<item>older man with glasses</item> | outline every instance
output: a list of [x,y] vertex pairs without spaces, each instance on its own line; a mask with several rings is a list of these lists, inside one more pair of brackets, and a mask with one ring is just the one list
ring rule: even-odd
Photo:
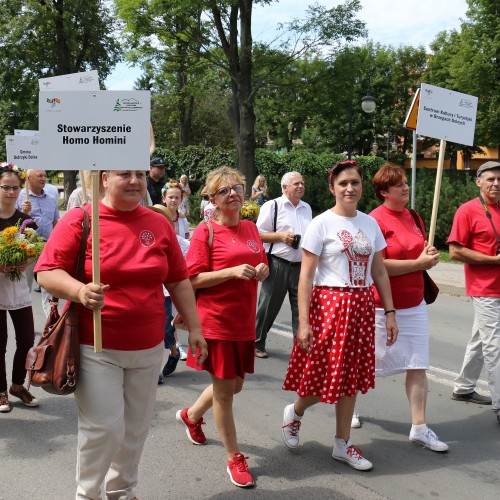
[[[46,171],[37,169],[29,169],[27,172],[27,184],[29,188],[29,199],[31,206],[31,216],[37,225],[37,234],[43,238],[48,239],[52,232],[60,217],[57,200],[52,196],[48,194],[45,188],[47,179]],[[38,289],[42,294],[42,307],[47,318],[50,312],[49,294],[42,288]],[[33,264],[26,269],[26,273],[29,289],[32,290],[33,276]],[[26,190],[23,189],[20,193],[17,204],[17,208],[21,209],[23,203],[26,199]]]
[[288,292],[292,315],[292,330],[295,338],[298,325],[298,315],[297,292],[302,256],[300,240],[312,218],[311,206],[301,200],[304,193],[304,181],[301,174],[297,172],[288,172],[283,176],[281,183],[283,195],[277,199],[268,201],[262,205],[257,222],[257,227],[267,253],[270,270],[270,275],[262,284],[258,303],[256,323],[256,358],[267,358],[266,343],[267,335],[275,320]]

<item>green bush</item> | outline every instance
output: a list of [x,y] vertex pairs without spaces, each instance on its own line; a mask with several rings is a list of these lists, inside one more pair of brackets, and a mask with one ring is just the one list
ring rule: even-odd
[[[281,195],[280,181],[285,172],[298,171],[304,176],[306,187],[304,199],[310,204],[315,216],[333,206],[333,199],[328,187],[328,171],[334,163],[346,159],[344,155],[325,152],[316,153],[306,149],[299,149],[283,154],[264,149],[257,149],[256,154],[257,172],[265,176],[268,183],[270,199]],[[199,192],[208,173],[222,164],[227,164],[236,168],[237,162],[235,151],[217,147],[191,146],[174,150],[158,148],[154,155],[161,155],[166,161],[169,167],[166,175],[177,178],[184,174],[188,174],[193,194],[190,200],[190,223],[199,223],[199,208],[201,199]],[[436,230],[435,245],[439,248],[447,248],[446,241],[450,231],[454,214],[459,205],[477,196],[477,188],[472,180],[474,172],[445,170],[443,174]],[[431,216],[436,173],[435,169],[418,169],[416,181],[416,209],[422,217],[428,233]],[[370,156],[355,158],[364,172],[363,193],[358,206],[361,211],[368,213],[380,204],[374,195],[371,180],[375,173],[385,161],[381,157]],[[411,186],[411,170],[407,170],[408,181]],[[247,179],[248,184],[252,185],[255,179]]]

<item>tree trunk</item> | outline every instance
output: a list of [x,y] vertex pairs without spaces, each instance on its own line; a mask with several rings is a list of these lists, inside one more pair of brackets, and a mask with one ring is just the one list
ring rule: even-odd
[[238,91],[239,132],[237,148],[238,154],[238,165],[240,170],[245,176],[247,180],[247,190],[249,191],[256,175],[255,156],[255,124],[254,101],[252,91],[252,35],[251,31],[252,9],[252,0],[239,0],[240,12],[240,46]]
[[[252,8],[252,0],[236,0],[230,5],[229,20],[229,31],[227,35],[224,30],[221,13],[215,2],[211,2],[211,10],[222,48],[227,59],[232,82],[232,102],[231,119],[237,145],[238,163],[238,168],[245,176],[247,180],[247,194],[249,194],[253,181],[256,176],[255,157],[255,127],[254,100],[252,90],[252,37],[251,30]],[[238,16],[240,29],[240,45],[238,48]]]
[[457,150],[458,149],[454,148],[451,153],[450,160],[450,169],[453,170],[457,170]]
[[[64,201],[64,208],[66,207],[69,197],[76,188],[76,177],[77,171],[72,170],[68,170],[63,172],[64,180],[64,194],[65,192]],[[83,179],[79,180],[81,181],[83,187]]]

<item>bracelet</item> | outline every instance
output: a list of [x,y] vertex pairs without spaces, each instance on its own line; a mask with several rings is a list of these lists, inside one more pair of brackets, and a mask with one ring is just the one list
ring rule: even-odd
[[392,313],[396,314],[396,310],[394,309],[390,310],[388,310],[384,312],[384,315],[388,315],[388,314]]

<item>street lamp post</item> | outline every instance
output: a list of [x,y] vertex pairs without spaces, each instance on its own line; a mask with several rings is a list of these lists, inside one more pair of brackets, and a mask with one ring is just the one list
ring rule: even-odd
[[[361,108],[365,113],[370,114],[374,112],[376,108],[376,99],[370,94],[368,94],[361,99]],[[353,110],[352,99],[349,103],[349,121],[348,144],[348,159],[350,160],[352,157],[352,128],[353,114]]]

